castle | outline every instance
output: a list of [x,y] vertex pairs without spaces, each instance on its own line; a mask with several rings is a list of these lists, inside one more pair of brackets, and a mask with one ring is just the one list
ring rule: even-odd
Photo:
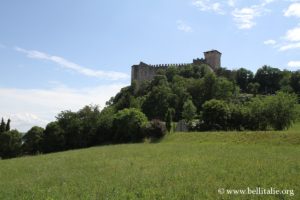
[[216,71],[217,69],[221,67],[221,54],[219,51],[215,50],[210,50],[212,51],[208,51],[204,52],[204,59],[202,58],[193,59],[193,63],[177,64],[167,64],[151,65],[141,62],[137,65],[133,65],[131,69],[131,84],[135,81],[137,85],[139,85],[144,81],[148,80],[151,81],[154,77],[159,69],[165,69],[169,67],[179,67],[184,66],[190,64],[195,64],[199,65],[201,64],[205,64],[209,65],[212,70],[212,71]]

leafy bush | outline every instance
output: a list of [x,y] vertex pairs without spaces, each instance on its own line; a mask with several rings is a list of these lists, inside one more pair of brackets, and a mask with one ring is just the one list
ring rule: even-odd
[[204,124],[208,130],[227,130],[228,128],[228,120],[229,120],[231,116],[230,109],[228,105],[225,101],[213,99],[212,100],[206,101],[203,106],[202,119],[203,117]]
[[257,97],[255,98],[254,98],[246,105],[249,110],[249,120],[247,126],[248,129],[251,130],[259,130],[263,131],[268,129],[269,125],[268,112],[267,106],[268,107],[264,98],[265,97]]
[[200,124],[201,130],[262,130],[260,131],[272,129],[277,130],[282,130],[290,127],[295,120],[297,116],[295,106],[297,103],[297,99],[296,95],[280,92],[275,95],[263,97],[265,96],[256,97],[251,99],[251,101],[241,104],[238,103],[234,104],[219,100],[211,100],[206,102],[203,106],[202,119],[204,120],[199,122]]
[[297,103],[297,97],[296,95],[280,92],[274,96],[270,96],[266,98],[267,110],[268,117],[270,125],[276,130],[281,130],[289,128],[296,119],[297,115],[297,113],[295,107]]
[[156,119],[151,121],[150,121],[145,128],[145,133],[146,137],[150,138],[154,138],[158,139],[164,137],[167,131],[165,123],[164,123],[161,121]]
[[116,113],[114,117],[113,123],[114,141],[117,142],[135,142],[140,141],[144,138],[143,129],[146,125],[148,121],[148,120],[144,113],[143,113],[137,109],[133,108],[129,109],[124,109]]

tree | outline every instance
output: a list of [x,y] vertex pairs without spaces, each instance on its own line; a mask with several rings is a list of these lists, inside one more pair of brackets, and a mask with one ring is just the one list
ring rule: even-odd
[[6,131],[6,125],[3,118],[2,118],[0,126],[0,133],[2,133]]
[[23,147],[23,151],[26,153],[31,154],[35,154],[43,151],[43,147],[44,129],[40,127],[36,126],[33,126],[23,137],[23,142],[24,140]]
[[191,100],[190,99],[186,101],[183,106],[182,116],[184,120],[185,119],[188,122],[192,121],[195,117],[197,110],[197,109]]
[[230,81],[235,81],[236,79],[236,71],[234,70],[232,71],[225,68],[220,67],[220,69],[219,67],[216,71],[216,75],[219,77],[223,77],[229,80]]
[[214,98],[216,93],[217,85],[217,78],[215,74],[211,73],[210,73],[206,75],[203,80],[203,102]]
[[296,94],[300,95],[300,70],[297,71],[292,73],[290,81],[290,84]]
[[280,81],[280,91],[287,93],[292,93],[294,92],[292,87],[291,84],[291,80],[292,72],[288,71],[289,70],[285,70],[281,72],[282,76],[282,77]]
[[172,93],[173,93],[172,96],[173,96],[171,100],[170,101],[170,107],[174,108],[173,111],[174,111],[174,115],[172,115],[173,119],[171,120],[175,121],[179,121],[181,118],[181,116],[183,105],[187,99],[192,98],[190,94],[187,91],[187,86],[185,86],[189,83],[187,81],[182,79],[177,76],[173,78],[174,83],[173,81],[171,85]]
[[221,78],[223,77],[217,79],[215,93],[213,97],[217,99],[224,100],[230,99],[234,94],[238,93],[238,92],[235,87],[234,83],[229,81],[225,78]]
[[166,75],[167,79],[169,82],[173,81],[173,78],[177,75],[179,71],[178,67],[170,67],[166,69]]
[[9,119],[8,118],[6,125],[6,131],[10,131],[10,124],[11,120]]
[[254,97],[258,94],[258,91],[260,87],[260,84],[256,82],[254,83],[249,83],[248,86],[248,90],[252,95],[253,93]]
[[97,144],[95,140],[94,140],[97,133],[98,123],[99,125],[100,119],[100,111],[98,106],[97,106],[89,105],[91,106],[86,106],[78,111],[76,114],[78,119],[80,120],[81,133],[80,134],[83,141],[83,142],[81,145],[81,147],[85,147],[90,146]]
[[155,86],[149,94],[147,95],[145,100],[142,106],[142,110],[146,115],[149,119],[158,119],[163,120],[165,119],[165,115],[168,110],[171,106],[171,102],[177,97],[173,94],[171,89],[169,86],[165,85],[160,85],[162,86]]
[[81,148],[86,146],[87,140],[85,133],[83,131],[82,120],[78,117],[77,113],[70,111],[63,111],[57,115],[57,122],[60,129],[62,129],[64,137],[65,144],[65,148],[68,149],[72,149]]
[[120,111],[115,114],[113,122],[114,140],[114,141],[118,143],[121,142],[136,142],[140,141],[144,138],[143,129],[146,125],[148,121],[147,118],[144,113],[143,113],[137,109],[133,108],[129,109],[125,109]]
[[44,130],[43,148],[43,152],[47,153],[61,151],[65,149],[65,138],[63,129],[60,127],[57,121],[53,122],[52,122],[47,125],[45,131]]
[[282,75],[281,71],[277,68],[273,68],[265,65],[261,68],[257,70],[255,77],[255,81],[259,83],[260,85],[260,92],[261,92],[265,94],[273,94],[278,90],[280,89],[280,81],[282,77]]
[[203,78],[194,80],[191,80],[188,86],[187,85],[187,90],[192,97],[193,102],[198,110],[201,110],[202,106],[202,105],[204,102],[213,98],[215,98],[217,89],[218,87],[218,81],[216,75],[212,73],[207,73]]
[[172,125],[172,120],[173,122],[172,117],[172,113],[175,112],[171,109],[167,109],[169,110],[167,111],[165,119],[166,123],[166,127],[169,133],[171,131]]
[[247,92],[248,84],[253,81],[254,76],[252,72],[251,71],[244,68],[241,68],[236,71],[236,82],[242,91],[243,92]]
[[84,107],[77,112],[68,111],[64,111],[57,115],[57,120],[58,124],[63,131],[64,132],[65,144],[66,149],[82,148],[90,146],[97,144],[97,140],[95,140],[97,133],[98,126],[100,118],[100,112],[98,106],[89,105]]
[[21,146],[22,144],[21,135],[17,130],[13,130],[11,131],[7,131],[0,134],[0,157],[5,159],[6,158],[11,158],[19,156],[21,153]]
[[96,143],[99,144],[112,143],[114,135],[113,134],[113,125],[114,115],[116,114],[116,110],[114,106],[108,106],[102,110],[99,117],[99,121],[97,125],[97,129],[96,133],[95,138]]

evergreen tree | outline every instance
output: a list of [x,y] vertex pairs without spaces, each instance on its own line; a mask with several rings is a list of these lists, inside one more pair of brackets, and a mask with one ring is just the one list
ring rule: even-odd
[[5,131],[6,129],[6,125],[3,118],[2,118],[0,126],[0,133],[6,132]]
[[170,109],[169,108],[166,114],[166,120],[165,118],[166,123],[166,127],[169,133],[171,131],[172,125],[172,110]]
[[10,131],[10,123],[11,121],[12,120],[8,119],[6,125],[6,129],[5,127],[6,131]]

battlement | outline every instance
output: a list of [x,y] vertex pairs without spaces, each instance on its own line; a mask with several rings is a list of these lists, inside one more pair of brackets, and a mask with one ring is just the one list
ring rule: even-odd
[[167,68],[172,67],[182,67],[190,64],[192,63],[177,63],[175,64],[162,64],[150,65],[148,66],[155,67],[163,67]]
[[192,64],[200,65],[201,64],[206,64],[210,66],[212,70],[212,71],[216,71],[217,69],[221,67],[221,55],[222,55],[219,51],[215,50],[211,50],[211,51],[204,52],[204,59],[202,58],[193,59],[193,63],[187,63],[167,64],[154,64],[156,65],[147,64],[143,62],[141,62],[137,65],[133,65],[132,67],[131,74],[131,84],[134,80],[136,82],[138,86],[144,81],[148,81],[147,80],[151,81],[157,73],[158,69],[165,69],[171,67],[181,67]]

